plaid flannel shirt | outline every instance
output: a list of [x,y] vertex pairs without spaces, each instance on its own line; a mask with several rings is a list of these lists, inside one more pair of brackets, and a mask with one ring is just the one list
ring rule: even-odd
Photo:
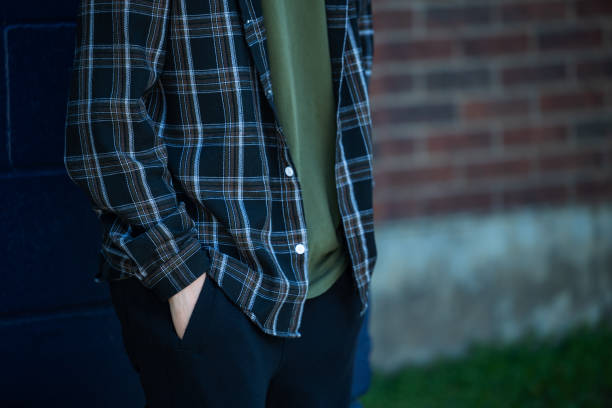
[[[268,62],[265,30],[260,0],[81,0],[78,12],[73,69],[66,115],[64,163],[70,179],[84,191],[103,228],[100,268],[95,277],[96,282],[134,277],[164,301],[206,272],[262,331],[276,336],[300,337],[299,328],[308,285],[307,261],[308,246],[299,177],[309,177],[285,169],[294,167],[276,112]],[[373,179],[370,105],[367,92],[372,63],[373,37],[370,0],[325,0],[337,114],[335,176],[343,234],[364,313],[368,305],[368,289],[376,259],[372,205]]]

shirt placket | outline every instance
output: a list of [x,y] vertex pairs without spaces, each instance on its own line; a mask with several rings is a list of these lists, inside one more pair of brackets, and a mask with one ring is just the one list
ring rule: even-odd
[[293,244],[293,257],[303,257],[296,263],[303,266],[300,279],[305,288],[302,296],[306,297],[308,278],[307,261],[308,251],[308,242],[307,237],[301,185],[296,171],[296,167],[291,157],[289,149],[274,101],[274,96],[270,73],[263,13],[260,0],[238,0],[240,7],[240,13],[249,51],[254,62],[257,78],[275,118],[274,124],[277,135],[282,147],[282,155],[284,176],[288,178],[287,183],[291,187],[290,191],[295,191],[298,196],[296,200],[288,200],[288,206],[294,201],[296,206],[292,212],[299,215],[297,220],[289,220],[298,227],[291,229],[299,231],[298,237]]

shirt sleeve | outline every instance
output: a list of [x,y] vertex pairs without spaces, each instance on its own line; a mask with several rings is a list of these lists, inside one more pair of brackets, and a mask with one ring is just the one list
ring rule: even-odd
[[372,10],[372,0],[357,0],[358,8],[358,24],[359,36],[362,52],[362,59],[364,66],[364,71],[368,88],[372,69],[374,50],[374,32]]
[[158,82],[166,52],[164,45],[168,37],[167,24],[169,17],[170,0],[80,0],[76,25],[76,41],[65,128],[64,165],[71,180],[85,192],[98,218],[113,219],[113,225],[105,238],[105,248],[112,248],[113,255],[122,258],[122,266],[140,278],[143,284],[164,301],[184,288],[209,269],[210,261],[208,253],[198,240],[194,221],[187,213],[185,203],[178,200],[167,165],[167,153],[162,135],[163,126],[154,127],[142,97]]

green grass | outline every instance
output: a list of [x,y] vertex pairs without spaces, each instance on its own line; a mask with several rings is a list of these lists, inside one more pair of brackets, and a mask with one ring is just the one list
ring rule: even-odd
[[425,366],[408,367],[392,375],[373,374],[371,389],[361,400],[364,408],[429,407],[519,407],[523,408],[542,407],[566,408],[575,407],[612,407],[612,328],[602,323],[592,327],[585,325],[576,328],[561,339],[539,338],[532,333],[510,345],[473,345],[462,358],[443,358]]

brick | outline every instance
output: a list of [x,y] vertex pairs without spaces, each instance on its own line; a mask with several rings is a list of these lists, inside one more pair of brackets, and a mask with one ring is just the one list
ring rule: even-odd
[[581,17],[598,17],[602,15],[612,15],[612,2],[609,0],[581,0],[576,2],[576,14]]
[[460,132],[431,134],[427,139],[427,147],[429,151],[433,153],[444,152],[450,152],[467,149],[484,148],[490,147],[492,135],[487,131],[477,131],[473,132]]
[[378,141],[374,144],[375,150],[375,154],[390,156],[404,155],[413,153],[415,149],[415,141],[412,139],[403,138],[401,139],[386,139]]
[[536,126],[532,127],[523,127],[505,130],[502,136],[504,145],[511,146],[521,144],[561,143],[564,143],[567,139],[567,128],[564,126]]
[[486,6],[461,6],[459,7],[431,7],[426,10],[426,22],[428,27],[433,28],[455,29],[461,26],[471,26],[485,24],[491,22],[491,8]]
[[479,193],[457,193],[447,194],[439,197],[400,199],[377,203],[378,207],[375,207],[375,213],[378,213],[376,219],[394,219],[412,216],[432,215],[450,213],[460,211],[487,211],[492,209],[493,199],[492,193],[484,192]]
[[409,29],[412,25],[412,11],[405,9],[394,9],[392,10],[388,10],[376,11],[373,20],[375,27],[374,27],[376,31],[382,31],[396,29]]
[[507,4],[502,6],[500,11],[501,17],[504,22],[542,21],[561,19],[565,18],[567,15],[567,11],[566,2],[562,1],[548,2],[534,2],[515,4]]
[[542,95],[540,99],[540,108],[544,113],[571,110],[575,110],[602,107],[604,104],[604,93],[597,91],[574,91],[576,92],[553,93]]
[[539,158],[539,169],[542,171],[577,170],[587,168],[601,168],[605,163],[605,156],[603,152],[599,151],[587,151],[585,152],[572,152],[561,154],[551,155],[547,155]]
[[[388,210],[388,206],[384,203],[383,204],[379,198],[378,200],[374,201],[373,206],[373,218],[375,223],[378,224],[379,222],[388,220],[392,218],[389,214]],[[378,191],[378,185],[374,185],[374,194],[377,198],[379,196]]]
[[451,39],[419,39],[415,40],[410,40],[399,42],[384,42],[377,45],[375,53],[377,61],[387,61],[424,60],[446,58],[453,56],[455,49],[455,42]]
[[424,210],[426,214],[436,214],[460,211],[476,211],[491,210],[493,203],[493,195],[485,192],[486,193],[468,193],[450,194],[446,196],[427,199]]
[[598,199],[608,199],[612,198],[612,176],[608,175],[602,179],[581,180],[575,183],[575,193],[577,198],[582,201],[592,201]]
[[452,180],[455,176],[455,169],[449,165],[433,167],[419,167],[407,169],[387,171],[382,171],[377,174],[376,182],[378,187],[395,187],[407,185],[433,183],[437,183]]
[[507,68],[502,70],[502,81],[504,85],[511,86],[519,84],[526,84],[550,82],[562,80],[567,77],[567,70],[565,64],[547,64],[543,65],[536,65]]
[[501,177],[521,175],[527,174],[530,170],[533,162],[530,159],[522,158],[520,159],[501,159],[497,161],[490,161],[482,163],[474,163],[466,165],[465,172],[466,177],[474,179],[475,178]]
[[612,56],[606,58],[582,62],[578,63],[577,68],[577,74],[578,78],[582,80],[595,78],[599,79],[604,77],[608,78],[612,78]]
[[598,140],[598,139],[605,140],[612,138],[612,119],[595,119],[593,120],[583,121],[576,124],[574,129],[576,137],[579,142]]
[[488,87],[491,81],[491,75],[489,70],[485,68],[476,68],[478,69],[458,70],[448,70],[426,73],[426,85],[429,90],[462,89],[473,88],[484,88]]
[[[424,206],[419,204],[414,200],[393,200],[387,201],[377,200],[374,204],[374,216],[375,222],[390,220],[394,220],[411,216],[419,215],[419,208]],[[377,184],[376,188],[378,188]]]
[[482,100],[470,101],[464,104],[462,108],[462,116],[468,119],[481,119],[493,117],[499,117],[529,114],[529,101],[524,98],[512,98],[514,99],[494,100]]
[[430,122],[434,121],[438,123],[445,122],[452,122],[456,117],[456,113],[454,105],[446,102],[441,104],[425,104],[402,106],[391,108],[381,108],[374,110],[374,120],[380,123],[411,123]]
[[527,51],[529,48],[529,37],[525,34],[505,34],[503,35],[496,35],[486,36],[464,39],[462,43],[463,51],[467,56],[488,56],[519,53]]
[[503,191],[501,194],[502,206],[506,208],[522,205],[526,205],[538,203],[555,203],[555,204],[567,202],[570,196],[569,187],[560,183],[559,185],[546,185],[533,187],[521,188],[513,190]]
[[390,74],[386,75],[374,75],[371,79],[370,86],[372,94],[381,94],[389,92],[401,92],[411,90],[413,86],[413,77],[409,74]]
[[544,51],[577,49],[598,47],[602,45],[603,41],[603,37],[602,30],[595,28],[591,29],[568,29],[543,32],[538,35],[538,48]]

